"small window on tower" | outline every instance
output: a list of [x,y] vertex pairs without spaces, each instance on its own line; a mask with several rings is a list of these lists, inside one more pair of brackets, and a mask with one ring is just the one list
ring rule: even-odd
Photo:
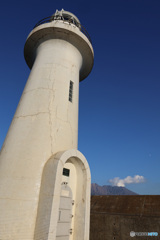
[[74,82],[70,81],[69,92],[69,101],[72,102],[73,94],[73,83]]
[[64,168],[63,169],[63,175],[69,177],[70,173],[70,169]]

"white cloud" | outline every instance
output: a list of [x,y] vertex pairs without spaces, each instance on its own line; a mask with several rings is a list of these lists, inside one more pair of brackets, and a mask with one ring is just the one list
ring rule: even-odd
[[145,178],[144,177],[139,175],[135,175],[134,177],[128,176],[126,178],[122,179],[118,178],[120,177],[116,177],[114,178],[109,180],[110,184],[113,186],[125,187],[125,184],[137,183],[141,183],[145,182]]

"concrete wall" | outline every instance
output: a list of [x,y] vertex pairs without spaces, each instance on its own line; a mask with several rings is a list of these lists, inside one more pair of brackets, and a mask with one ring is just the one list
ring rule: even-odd
[[[138,232],[158,232],[160,236],[160,196],[148,195],[138,195],[134,196],[92,196],[91,201],[91,207],[90,230],[90,240],[112,240],[110,239],[119,240],[126,240],[131,239],[130,234],[131,231]],[[158,239],[158,237],[135,237],[132,239]]]

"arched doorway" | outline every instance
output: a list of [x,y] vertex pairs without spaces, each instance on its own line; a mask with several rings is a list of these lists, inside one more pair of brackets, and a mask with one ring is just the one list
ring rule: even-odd
[[[83,154],[76,150],[71,149],[63,152],[60,152],[50,158],[46,163],[43,170],[40,190],[39,197],[39,202],[38,206],[36,223],[34,240],[40,240],[38,239],[49,240],[89,240],[90,197],[90,191],[91,183],[90,170],[87,161],[83,155]],[[68,169],[70,172],[70,176],[68,177],[62,174],[64,169]],[[63,220],[67,222],[62,226],[67,228],[67,230],[62,231],[61,228]],[[69,228],[69,235],[64,235],[67,233]],[[71,217],[69,220],[69,213],[71,213]],[[67,205],[67,209],[63,206]],[[63,207],[65,210],[67,211],[62,211]]]

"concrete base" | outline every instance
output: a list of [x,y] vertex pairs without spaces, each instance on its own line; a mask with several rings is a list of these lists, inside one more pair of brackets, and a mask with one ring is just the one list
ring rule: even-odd
[[[29,201],[21,199],[0,199],[0,239],[7,240],[75,240],[88,240],[89,238],[90,198],[90,188],[91,182],[89,166],[84,156],[77,150],[73,150],[62,151],[54,155],[47,161],[42,170],[40,187],[38,182],[37,191],[39,191],[38,199],[31,197]],[[63,168],[67,168],[70,172],[70,176],[63,176]],[[4,186],[1,185],[1,192],[5,190]],[[26,191],[24,189],[20,191]],[[19,181],[19,186],[21,185]]]

